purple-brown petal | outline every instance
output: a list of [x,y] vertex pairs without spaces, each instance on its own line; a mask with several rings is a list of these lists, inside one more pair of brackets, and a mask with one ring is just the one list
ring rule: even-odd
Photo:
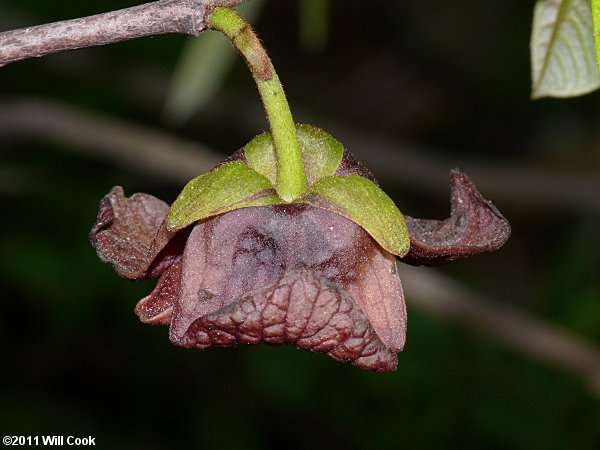
[[404,215],[409,232],[411,240],[410,252],[400,260],[411,265],[421,265],[434,266],[447,263],[483,252],[496,250],[504,244],[510,235],[511,230],[508,222],[491,202],[482,197],[468,176],[455,169],[451,171],[451,217],[443,221],[417,219]]
[[176,234],[167,231],[163,223],[169,209],[166,203],[148,194],[137,193],[128,198],[124,196],[123,188],[116,186],[101,201],[97,220],[90,233],[89,237],[99,257],[103,262],[113,266],[118,274],[122,277],[130,279],[142,279],[159,275],[172,264],[178,253],[182,251],[185,240],[184,236],[175,239],[171,245],[166,246]]
[[165,270],[151,294],[139,301],[135,308],[135,312],[143,323],[158,325],[169,325],[171,322],[173,307],[178,298],[182,269],[182,258],[180,255],[170,267]]
[[273,283],[284,274],[282,236],[273,236],[269,221],[273,221],[273,216],[267,207],[241,209],[203,221],[195,226],[190,234],[184,251],[181,283],[178,301],[174,309],[170,332],[173,340],[183,336],[193,321],[200,317],[214,312],[239,298],[250,290],[263,288]]
[[203,349],[213,346],[227,347],[237,344],[255,344],[262,342],[276,345],[293,344],[302,349],[326,354],[336,360],[350,363],[361,368],[383,372],[394,371],[397,366],[397,354],[382,342],[365,315],[350,296],[317,271],[305,269],[290,272],[270,286],[246,295],[237,301],[211,314],[199,317],[189,327],[183,336],[171,336],[171,340],[178,345]]
[[361,274],[353,283],[349,283],[346,288],[349,293],[369,319],[377,333],[385,345],[398,352],[402,350],[405,344],[407,324],[406,312],[403,291],[396,267],[397,262],[395,256],[378,247]]
[[[181,279],[178,298],[173,308],[170,335],[172,341],[185,346],[189,346],[190,330],[196,321],[246,297],[276,284],[292,272],[305,269],[317,272],[347,294],[368,319],[383,345],[394,351],[402,350],[406,328],[405,306],[399,279],[395,269],[395,257],[381,249],[368,233],[353,222],[332,212],[300,204],[241,209],[206,220],[196,225],[189,236],[184,253]],[[307,301],[294,303],[295,307],[305,308],[304,313],[309,315],[313,304]],[[280,312],[272,308],[265,311],[266,319],[277,319]],[[360,347],[359,337],[353,344]],[[263,320],[263,326],[268,328],[267,322]]]

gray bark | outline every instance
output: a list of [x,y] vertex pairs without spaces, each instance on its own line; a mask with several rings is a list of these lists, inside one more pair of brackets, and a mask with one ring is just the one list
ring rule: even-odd
[[216,6],[234,6],[247,0],[162,0],[138,6],[92,16],[25,28],[0,33],[0,66],[27,59],[67,50],[102,45],[149,36],[168,34],[184,34],[197,36],[207,28],[206,20],[209,12]]

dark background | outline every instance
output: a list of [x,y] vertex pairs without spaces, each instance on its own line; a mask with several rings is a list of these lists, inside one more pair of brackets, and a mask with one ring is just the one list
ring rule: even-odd
[[[169,85],[187,37],[157,37],[19,62],[0,69],[0,215],[0,338],[2,342],[0,381],[0,429],[3,434],[96,436],[97,448],[219,448],[223,449],[372,448],[592,449],[600,447],[600,236],[600,122],[598,94],[567,100],[530,100],[529,36],[534,2],[464,0],[453,2],[332,1],[327,44],[323,52],[309,52],[299,41],[298,2],[267,0],[256,26],[282,78],[297,121],[323,126],[370,166],[402,211],[415,217],[444,218],[448,213],[447,171],[458,165],[512,222],[513,236],[502,250],[431,271],[498,308],[497,323],[506,324],[514,317],[501,311],[513,311],[574,344],[574,349],[548,344],[546,351],[523,351],[530,339],[524,323],[516,322],[511,340],[494,335],[492,324],[458,311],[451,320],[443,309],[427,308],[407,286],[409,337],[396,374],[373,374],[291,347],[263,346],[195,351],[171,346],[166,327],[143,326],[132,312],[136,301],[151,291],[154,282],[133,283],[121,279],[98,260],[87,238],[100,198],[114,185],[122,185],[127,193],[146,192],[172,202],[185,182],[144,166],[144,158],[103,150],[121,137],[102,130],[107,118],[140,135],[138,127],[202,144],[225,157],[267,127],[255,89],[244,65],[238,61],[213,99],[184,124],[172,125],[162,115]],[[0,31],[136,5],[127,0],[5,0],[0,3]],[[577,350],[582,346],[591,356],[577,364]],[[68,117],[86,117],[89,130]],[[566,364],[557,354],[573,357]]]

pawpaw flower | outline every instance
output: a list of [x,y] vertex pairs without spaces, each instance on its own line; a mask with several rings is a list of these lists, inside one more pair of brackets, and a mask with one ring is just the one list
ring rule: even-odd
[[171,343],[189,348],[227,347],[239,344],[288,344],[366,369],[383,372],[397,369],[397,353],[403,349],[406,333],[406,311],[401,282],[396,269],[397,259],[413,265],[437,265],[501,247],[511,233],[508,223],[497,209],[480,195],[467,176],[455,170],[451,172],[451,217],[443,221],[413,219],[400,213],[390,198],[380,190],[372,174],[325,131],[300,124],[297,129],[308,186],[307,194],[290,203],[283,202],[276,194],[276,157],[271,132],[259,136],[212,171],[189,182],[172,206],[150,195],[138,193],[126,198],[121,187],[115,187],[101,201],[97,222],[89,235],[101,260],[113,266],[120,276],[132,280],[160,277],[155,289],[137,304],[135,311],[143,323],[169,326]]

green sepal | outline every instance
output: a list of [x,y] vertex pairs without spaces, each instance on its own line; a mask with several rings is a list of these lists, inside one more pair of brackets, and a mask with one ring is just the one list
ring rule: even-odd
[[402,257],[408,253],[410,246],[410,237],[403,216],[394,203],[378,186],[371,181],[358,175],[350,176],[331,176],[323,178],[314,185],[306,196],[298,201],[336,213],[356,223],[371,235],[379,245],[392,254]]
[[213,216],[238,209],[247,207],[272,205],[281,203],[281,199],[276,194],[270,181],[264,176],[258,173],[242,162],[237,161],[225,164],[210,172],[202,175],[189,182],[169,210],[167,217],[167,228],[171,231],[182,229],[195,222]]
[[[343,146],[329,134],[319,128],[302,124],[296,124],[296,131],[300,146],[308,186],[311,186],[323,177],[332,176],[340,165],[343,155]],[[245,146],[244,153],[249,166],[269,179],[274,187],[276,186],[277,178],[277,160],[272,136],[269,131],[256,137]]]

